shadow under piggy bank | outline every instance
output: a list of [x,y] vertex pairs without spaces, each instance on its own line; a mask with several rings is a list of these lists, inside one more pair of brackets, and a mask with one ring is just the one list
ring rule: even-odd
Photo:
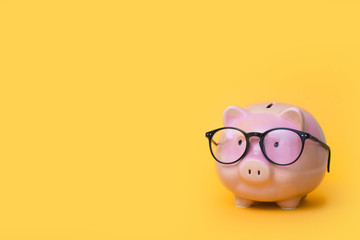
[[301,209],[302,210],[308,210],[321,208],[325,206],[326,202],[326,197],[322,194],[324,193],[319,192],[315,194],[312,194],[308,196],[300,202],[299,206],[295,209],[290,209],[290,210],[281,208],[274,202],[256,202],[250,207],[245,209],[264,210],[285,211],[289,211],[293,210],[294,211]]

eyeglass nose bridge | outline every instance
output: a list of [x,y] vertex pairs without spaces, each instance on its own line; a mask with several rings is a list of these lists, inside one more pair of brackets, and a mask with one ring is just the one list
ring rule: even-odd
[[[246,134],[247,141],[248,145],[247,148],[250,148],[250,138],[253,137],[258,137],[259,139],[259,143],[260,149],[262,154],[265,155],[262,145],[262,144],[261,140],[262,142],[263,133],[257,132],[250,132]],[[247,154],[248,150],[247,149],[244,155],[245,156]]]
[[261,138],[263,134],[258,132],[251,132],[247,133],[248,140],[249,139],[254,136]]
[[261,144],[262,146],[261,140],[262,142],[263,133],[257,132],[250,132],[246,134],[247,142],[249,145],[250,147],[250,141],[251,137],[258,137],[259,139],[259,143],[262,153],[263,151]]

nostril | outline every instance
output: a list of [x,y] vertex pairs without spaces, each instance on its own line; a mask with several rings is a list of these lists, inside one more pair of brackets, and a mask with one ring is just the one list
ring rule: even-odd
[[251,169],[248,170],[249,175],[251,175]]
[[260,175],[260,170],[259,171],[258,169],[257,174]]

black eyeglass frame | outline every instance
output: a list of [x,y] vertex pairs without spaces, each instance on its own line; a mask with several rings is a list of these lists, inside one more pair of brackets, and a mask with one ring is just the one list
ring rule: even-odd
[[[240,129],[233,127],[223,127],[207,132],[205,136],[209,139],[209,144],[210,150],[212,155],[216,161],[222,164],[233,164],[241,160],[247,153],[250,146],[250,137],[256,136],[260,138],[259,144],[262,152],[266,159],[272,163],[277,165],[284,166],[290,165],[294,163],[299,159],[302,154],[305,144],[305,139],[310,139],[314,141],[319,143],[328,150],[327,172],[330,172],[330,158],[331,154],[330,147],[325,143],[308,133],[294,129],[281,127],[279,128],[273,128],[266,131],[262,133],[258,132],[250,132],[248,133]],[[301,139],[302,143],[302,147],[301,151],[296,159],[290,163],[284,164],[280,164],[273,161],[267,156],[263,142],[266,135],[275,130],[289,130],[299,135]],[[213,141],[217,146],[217,143],[212,139],[215,133],[224,129],[233,129],[241,132],[245,136],[246,142],[246,147],[244,153],[237,160],[228,163],[222,162],[216,158],[213,152],[211,142]]]

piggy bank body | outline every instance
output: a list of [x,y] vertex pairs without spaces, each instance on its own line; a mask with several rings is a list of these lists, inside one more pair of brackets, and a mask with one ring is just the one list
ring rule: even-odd
[[[235,197],[235,205],[239,207],[250,207],[255,201],[266,202],[276,202],[278,206],[284,209],[292,209],[296,208],[302,199],[319,185],[325,175],[329,159],[330,149],[325,149],[321,142],[325,143],[325,138],[321,128],[313,116],[302,108],[287,104],[281,103],[268,102],[251,105],[243,108],[231,106],[226,109],[223,115],[224,126],[240,129],[247,133],[253,133],[248,139],[248,144],[246,152],[242,158],[234,163],[228,164],[224,164],[216,161],[216,170],[219,178],[224,186],[234,193]],[[267,137],[267,143],[260,144],[261,139],[260,134],[275,128],[287,128],[301,131],[300,138],[303,131],[312,135],[306,136],[298,159],[290,164],[274,164],[271,159],[281,158],[285,154],[291,155],[294,150],[292,146],[297,144],[301,144],[290,139],[281,141]],[[223,158],[246,141],[246,139],[241,140],[236,139],[236,147],[232,146],[225,146],[217,149],[218,152],[213,154],[222,154]],[[225,141],[229,140],[234,140],[232,135],[227,136],[223,134],[220,138]],[[272,154],[278,154],[273,156],[267,157]],[[266,150],[261,148],[265,146]]]

